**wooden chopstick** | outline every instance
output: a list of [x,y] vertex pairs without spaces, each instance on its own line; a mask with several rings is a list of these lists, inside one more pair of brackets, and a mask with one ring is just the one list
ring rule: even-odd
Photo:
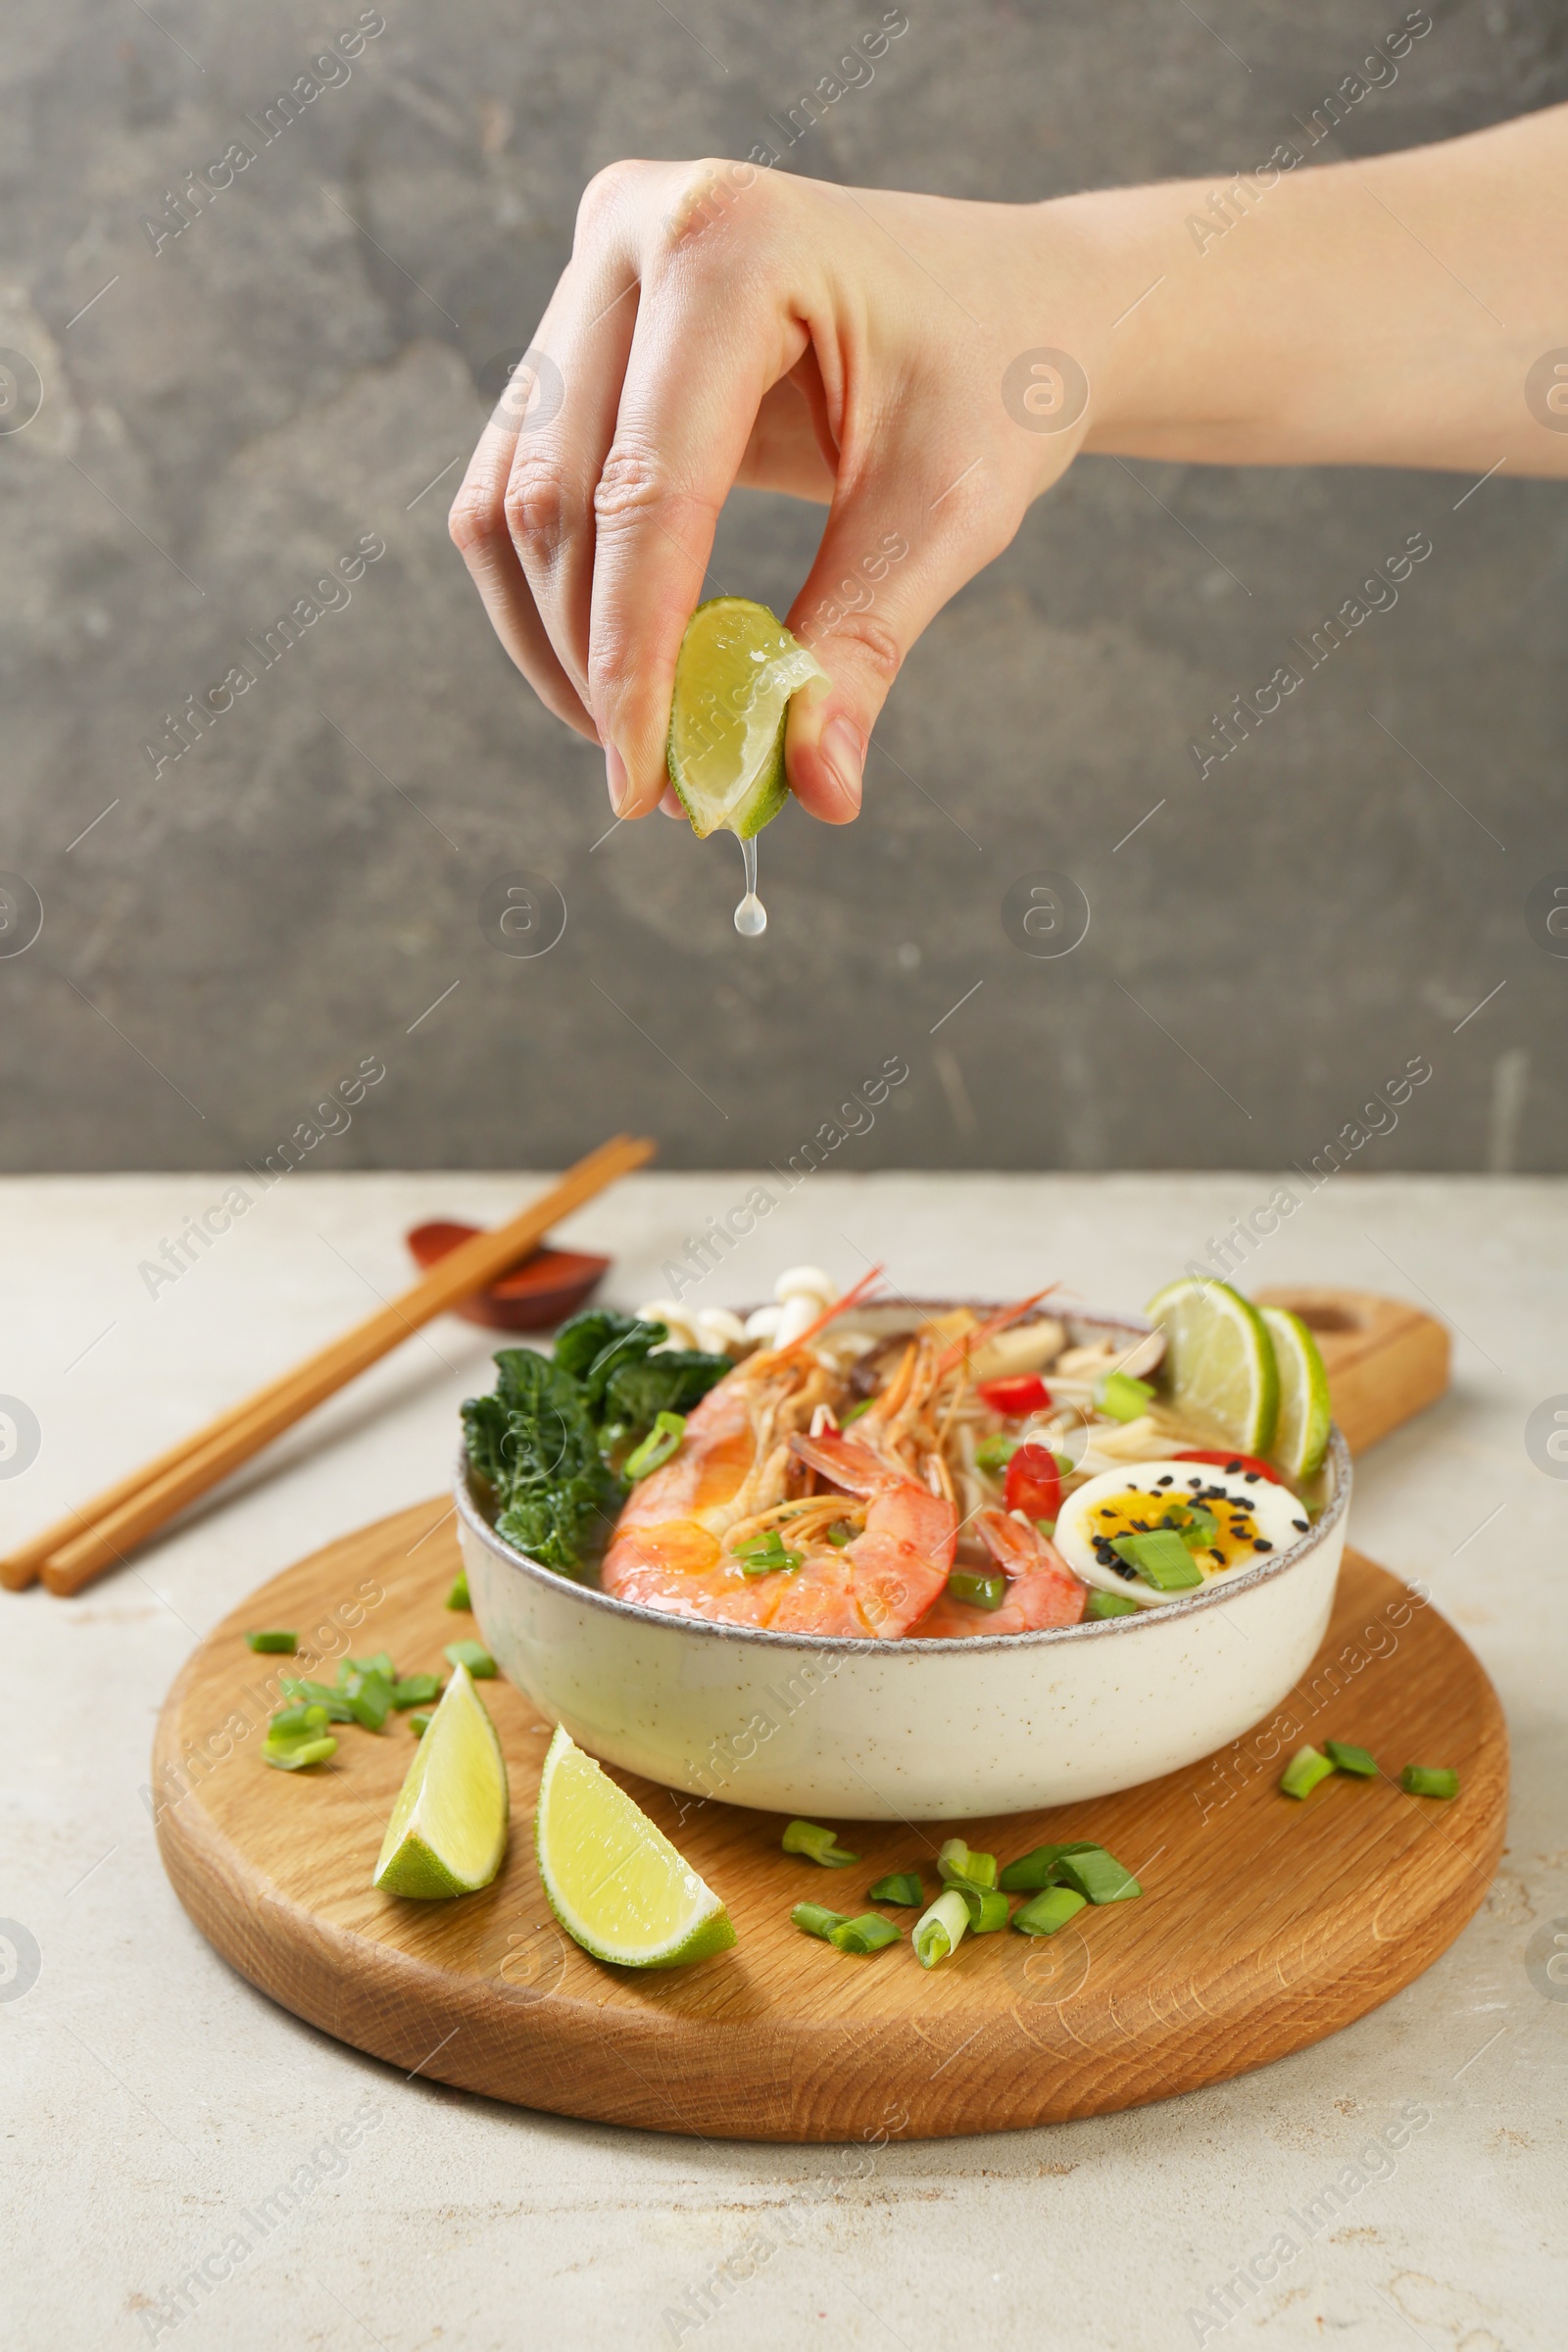
[[439,1260],[414,1287],[337,1341],[80,1507],[0,1562],[0,1584],[17,1590],[42,1569],[44,1584],[55,1593],[74,1593],[147,1539],[178,1511],[219,1483],[310,1410],[437,1314],[477,1291],[517,1262],[558,1222],[609,1184],[653,1157],[656,1147],[646,1140],[618,1136],[579,1162],[554,1187],[504,1227],[474,1237]]
[[[187,1436],[103,1492],[78,1510],[74,1508],[64,1517],[0,1559],[0,1590],[21,1591],[31,1585],[48,1559],[114,1510],[139,1494],[155,1479],[190,1459],[198,1440]],[[209,1437],[247,1421],[258,1401],[253,1396],[217,1418],[201,1436]]]

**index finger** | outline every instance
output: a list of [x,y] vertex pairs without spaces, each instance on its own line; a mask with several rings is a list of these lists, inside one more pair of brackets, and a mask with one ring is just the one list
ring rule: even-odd
[[691,219],[692,201],[711,181],[683,187],[674,214],[658,224],[642,260],[642,294],[613,434],[595,494],[596,544],[590,619],[589,687],[601,737],[617,752],[627,776],[617,813],[641,816],[658,805],[666,782],[665,748],[676,660],[687,621],[703,593],[718,514],[739,471],[765,392],[795,364],[807,342],[807,329],[760,287],[755,247],[748,246],[745,283],[739,283],[734,233],[709,234],[713,222]]

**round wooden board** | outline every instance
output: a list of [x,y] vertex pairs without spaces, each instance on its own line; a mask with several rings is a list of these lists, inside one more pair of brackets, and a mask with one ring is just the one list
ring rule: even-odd
[[[527,1699],[500,1679],[482,1686],[509,1759],[514,1836],[498,1882],[467,1899],[421,1904],[378,1894],[369,1883],[385,1823],[413,1750],[401,1717],[380,1736],[346,1727],[330,1766],[293,1777],[266,1766],[259,1752],[279,1671],[332,1677],[335,1656],[388,1649],[403,1673],[444,1669],[443,1646],[474,1627],[442,1604],[459,1563],[448,1504],[438,1499],[333,1544],[263,1587],[194,1653],[164,1705],[153,1757],[161,1852],[177,1894],[207,1938],[252,1983],[313,2025],[400,2068],[518,2104],[654,2130],[780,2141],[835,2141],[880,2132],[925,2137],[1037,2125],[1144,2103],[1245,2072],[1331,2034],[1407,1985],[1455,1936],[1482,1900],[1502,1845],[1507,1773],[1505,1729],[1491,1682],[1457,1634],[1392,1575],[1348,1550],[1328,1642],[1283,1714],[1218,1757],[1135,1790],[1072,1807],[965,1825],[968,1842],[1007,1858],[1049,1838],[1096,1838],[1136,1871],[1143,1900],[1087,1911],[1054,1938],[967,1937],[950,1963],[928,1974],[905,1947],[858,1960],[798,1934],[788,1912],[804,1896],[854,1909],[882,1872],[920,1861],[931,1888],[941,1828],[837,1824],[862,1865],[833,1874],[780,1852],[780,1818],[685,1798],[623,1775],[624,1785],[729,1904],[738,1946],[692,1968],[641,1974],[596,1964],[557,1929],[534,1868],[530,1816],[549,1731]],[[1277,1793],[1282,1755],[1330,1736],[1371,1747],[1392,1776],[1407,1761],[1457,1765],[1461,1794],[1446,1804],[1338,1775],[1299,1804]],[[274,1625],[300,1631],[300,1659],[252,1655],[242,1632]]]

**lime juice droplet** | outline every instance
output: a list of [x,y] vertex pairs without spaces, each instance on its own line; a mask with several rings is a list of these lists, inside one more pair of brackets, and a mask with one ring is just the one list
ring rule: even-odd
[[734,926],[743,937],[754,938],[763,934],[767,926],[766,910],[757,894],[758,853],[757,838],[753,836],[742,841],[746,893],[734,911]]

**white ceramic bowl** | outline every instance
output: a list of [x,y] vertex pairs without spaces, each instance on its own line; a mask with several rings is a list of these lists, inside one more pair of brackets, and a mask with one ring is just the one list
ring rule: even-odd
[[[593,1755],[696,1797],[819,1818],[943,1820],[1013,1812],[1099,1796],[1164,1775],[1233,1740],[1280,1703],[1314,1656],[1330,1617],[1352,1483],[1348,1447],[1336,1428],[1324,1473],[1323,1509],[1308,1533],[1288,1550],[1181,1599],[1124,1616],[1018,1636],[920,1642],[825,1639],[676,1618],[571,1582],[502,1542],[474,1502],[461,1455],[456,1494],[460,1542],[477,1625],[504,1673]],[[1072,1341],[1109,1332],[1129,1341],[1149,1328],[1122,1317],[1067,1315]]]

